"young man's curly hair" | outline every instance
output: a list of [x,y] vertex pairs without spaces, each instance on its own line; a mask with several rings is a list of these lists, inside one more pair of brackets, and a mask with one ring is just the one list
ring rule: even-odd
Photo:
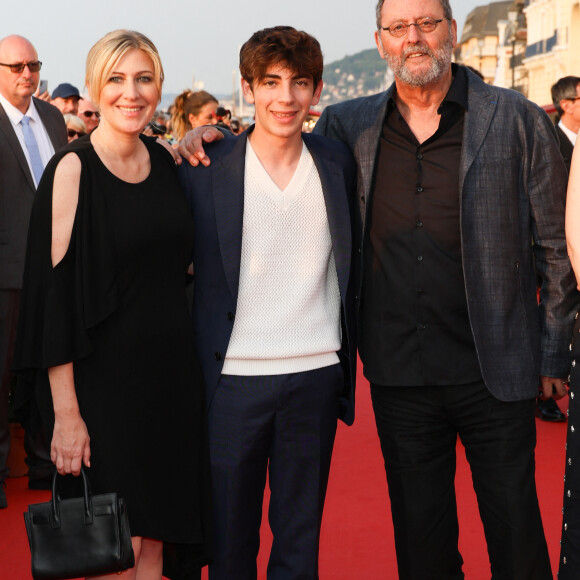
[[268,68],[274,65],[280,65],[301,76],[312,78],[315,88],[322,78],[323,66],[323,56],[319,42],[313,37],[305,32],[297,30],[289,26],[277,26],[257,31],[242,47],[240,53],[240,74],[252,87],[254,82],[264,79]]

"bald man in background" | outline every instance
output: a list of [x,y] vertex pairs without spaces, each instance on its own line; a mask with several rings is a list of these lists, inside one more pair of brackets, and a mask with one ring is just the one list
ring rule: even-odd
[[[7,459],[10,443],[8,404],[10,385],[12,378],[11,365],[22,281],[29,218],[36,189],[44,168],[54,152],[67,143],[66,127],[61,112],[53,106],[32,96],[37,89],[42,64],[33,45],[23,37],[13,35],[0,39],[0,172],[3,178],[0,192],[0,300],[0,509],[8,507],[3,483],[8,474]],[[47,488],[52,474],[49,447],[40,432],[34,435],[27,429],[25,445],[29,470],[29,488]]]

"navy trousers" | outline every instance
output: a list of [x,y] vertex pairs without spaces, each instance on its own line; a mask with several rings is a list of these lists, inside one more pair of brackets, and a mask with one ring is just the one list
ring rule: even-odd
[[263,498],[267,473],[271,492],[268,515],[273,541],[268,567],[268,580],[316,580],[318,576],[318,552],[320,527],[339,410],[339,397],[345,381],[339,364],[310,371],[283,375],[249,377],[225,375],[221,378],[208,412],[214,512],[214,561],[209,570],[210,580],[255,580],[257,576],[256,560],[259,548]]
[[492,580],[552,580],[552,574],[536,493],[534,451],[536,441],[534,399],[515,402],[502,402],[492,397],[483,382],[465,385],[414,387],[388,387],[371,385],[373,406],[386,469],[394,528],[399,578],[403,580],[461,580],[463,561],[458,549],[458,525],[455,489],[456,452],[457,436],[461,438],[471,470],[491,564]]

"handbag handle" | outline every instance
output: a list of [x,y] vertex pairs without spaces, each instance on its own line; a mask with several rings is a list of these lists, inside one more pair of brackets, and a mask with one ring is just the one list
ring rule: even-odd
[[[93,523],[93,515],[92,496],[89,479],[83,467],[81,465],[81,473],[83,481],[84,516],[84,520],[85,525],[89,525]],[[60,505],[61,499],[56,492],[56,484],[59,473],[55,470],[52,483],[52,519],[51,524],[53,528],[61,528],[60,511]]]

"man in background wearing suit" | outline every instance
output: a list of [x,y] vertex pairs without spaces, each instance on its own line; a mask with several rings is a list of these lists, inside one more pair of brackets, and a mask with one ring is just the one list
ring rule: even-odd
[[[462,439],[471,468],[494,579],[546,580],[553,578],[535,490],[535,399],[540,383],[545,397],[563,396],[570,363],[568,349],[577,303],[574,278],[567,256],[564,229],[566,173],[552,124],[544,111],[516,92],[487,85],[465,68],[451,63],[457,29],[448,0],[378,0],[376,42],[380,54],[394,73],[395,81],[386,92],[327,107],[314,130],[348,144],[358,163],[358,200],[364,221],[362,287],[359,315],[359,351],[369,383],[389,488],[400,580],[463,579],[454,484],[457,436]],[[536,267],[542,278],[540,306],[536,297]]]
[[559,139],[561,152],[569,173],[572,153],[576,142],[577,135],[580,130],[580,77],[572,76],[568,76],[560,79],[552,86],[551,91],[553,103],[559,116],[559,120],[556,126],[556,131]]
[[[580,129],[580,77],[568,76],[560,79],[551,87],[551,91],[553,102],[559,117],[556,127],[556,131],[559,141],[559,147],[569,174],[572,154],[576,140],[577,134]],[[553,422],[564,422],[567,418],[560,410],[553,398],[544,398],[538,397],[536,407],[536,416],[544,421]]]
[[[12,375],[10,370],[16,329],[28,226],[34,195],[44,167],[55,151],[67,143],[66,129],[62,115],[55,107],[32,97],[38,87],[41,64],[34,46],[25,38],[13,35],[0,39],[0,172],[2,183],[0,190],[0,416],[0,508],[5,508],[7,503],[4,487],[7,470],[6,462],[10,444],[8,413],[9,389]],[[25,443],[29,473],[29,487],[44,488],[48,485],[52,470],[48,445],[40,433],[33,435],[27,431]]]
[[213,162],[208,169],[181,164],[180,175],[195,221],[193,322],[199,357],[206,381],[214,514],[214,559],[209,569],[210,580],[255,580],[264,489],[268,472],[270,489],[269,520],[274,538],[268,565],[268,580],[318,578],[318,551],[321,520],[338,417],[350,425],[354,418],[354,391],[356,355],[354,328],[357,255],[352,249],[351,216],[354,208],[355,164],[345,145],[321,137],[302,133],[303,121],[321,96],[323,61],[319,43],[312,36],[289,27],[280,26],[256,32],[239,52],[242,89],[247,102],[255,104],[255,125],[243,134],[209,146]]

